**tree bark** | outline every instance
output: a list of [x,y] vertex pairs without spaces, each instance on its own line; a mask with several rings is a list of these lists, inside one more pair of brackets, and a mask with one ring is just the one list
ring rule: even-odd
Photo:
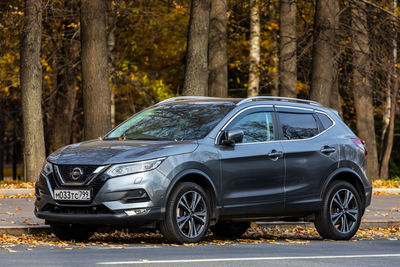
[[336,54],[335,43],[335,33],[336,23],[339,11],[339,2],[336,0],[317,0],[316,5],[316,9],[314,21],[314,37],[313,44],[312,67],[312,78],[310,92],[310,99],[319,102],[325,106],[330,106],[331,101],[329,100],[332,98],[331,94],[335,91],[337,100],[337,84],[335,81],[337,78],[337,66],[335,58]]
[[[396,66],[398,63],[398,51],[397,38],[398,36],[396,28],[396,21],[393,21],[394,25],[393,27],[394,31],[392,33],[393,39],[392,60],[391,64],[392,72],[389,72],[389,81],[388,83],[389,87],[386,91],[386,105],[383,120],[382,143],[381,148],[380,159],[379,177],[385,180],[389,178],[389,161],[393,146],[394,130],[397,103],[397,99],[399,87],[399,82],[398,78],[399,74],[398,68]],[[397,0],[392,0],[391,5],[391,10],[392,12],[396,11],[397,7]]]
[[[329,107],[330,107],[338,111],[340,117],[343,118],[343,112],[341,104],[341,97],[339,92],[338,83],[339,85],[338,79],[338,75],[336,75],[334,82],[335,85],[331,88],[331,94]],[[337,65],[336,66],[337,68]]]
[[202,96],[208,94],[208,45],[209,23],[211,3],[211,0],[191,0],[191,8],[187,44],[186,61],[184,82],[183,91],[183,95],[195,96],[193,95]]
[[[5,116],[3,115],[4,116],[0,116],[0,181],[4,179],[4,158],[5,152],[4,154],[5,148],[4,142],[5,140],[5,133],[6,125]],[[3,109],[2,108],[4,104],[2,99],[0,99],[0,110],[1,114],[5,114]]]
[[[115,59],[114,51],[115,45],[115,33],[116,21],[115,16],[116,18],[116,12],[111,1],[107,1],[107,37],[108,59],[110,77],[111,82],[112,81],[114,77],[113,78]],[[110,112],[111,118],[111,125],[113,129],[116,125],[115,116],[116,116],[115,109],[115,95],[113,91],[114,90],[110,90],[111,104],[111,108]]]
[[260,19],[259,0],[250,0],[250,39],[249,70],[249,75],[247,97],[257,96],[259,93],[259,79],[260,73],[259,75],[260,53]]
[[378,178],[378,170],[379,170],[375,135],[374,116],[374,109],[372,101],[372,87],[370,77],[371,74],[369,39],[367,27],[367,15],[365,12],[365,5],[363,2],[359,2],[357,6],[352,8],[352,24],[353,34],[352,38],[353,54],[353,87],[354,103],[356,112],[357,124],[356,122],[358,136],[366,142],[368,152],[367,163],[367,167],[368,175],[372,178]]
[[41,105],[42,87],[42,72],[40,60],[42,13],[42,0],[26,0],[24,23],[21,45],[20,77],[22,106],[24,134],[24,176],[27,181],[35,181],[39,175],[43,163],[45,159],[45,149],[44,140],[43,121]]
[[84,111],[84,135],[86,140],[93,139],[101,136],[108,132],[111,128],[111,97],[109,87],[108,58],[106,28],[106,6],[105,0],[81,0],[81,54],[82,76]]
[[208,85],[208,96],[227,97],[228,93],[228,78],[227,55],[227,5],[226,0],[212,0],[211,2],[209,38],[208,49],[208,60],[209,70]]
[[[60,67],[58,71],[57,78],[58,88],[55,99],[55,110],[50,125],[52,129],[49,140],[49,151],[50,153],[61,147],[70,143],[72,134],[72,123],[76,97],[76,88],[78,83],[76,75],[77,75],[75,66],[79,59],[79,43],[74,38],[74,32],[67,26],[74,21],[71,21],[67,15],[66,18],[63,22],[64,37],[58,58],[58,62]],[[74,5],[74,1],[65,1],[64,5],[66,10],[72,13],[77,11]]]
[[297,68],[296,53],[296,0],[280,0],[280,28],[279,51],[280,56],[279,67],[280,74],[279,79],[280,91],[280,95],[284,97],[296,97]]

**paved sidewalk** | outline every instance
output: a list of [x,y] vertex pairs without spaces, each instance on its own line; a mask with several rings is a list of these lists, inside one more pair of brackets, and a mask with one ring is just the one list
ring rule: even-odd
[[[48,229],[48,226],[44,225],[44,221],[35,217],[33,211],[34,198],[21,198],[9,199],[0,199],[0,234],[2,233],[19,234],[44,230]],[[361,227],[377,227],[400,226],[400,195],[375,195],[372,199],[372,204],[367,209],[363,218]],[[281,225],[285,226],[298,225],[299,223],[276,222],[272,223],[262,223],[267,226]],[[306,223],[300,223],[300,225],[311,226],[314,224]]]

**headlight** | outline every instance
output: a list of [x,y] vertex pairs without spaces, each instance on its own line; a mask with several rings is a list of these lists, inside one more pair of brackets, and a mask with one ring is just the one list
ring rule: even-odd
[[52,172],[52,167],[51,163],[50,163],[46,160],[44,163],[42,170],[42,173],[47,176]]
[[106,173],[112,177],[117,176],[136,173],[149,171],[154,169],[158,167],[165,158],[160,158],[152,160],[138,162],[123,164],[116,165],[111,167]]

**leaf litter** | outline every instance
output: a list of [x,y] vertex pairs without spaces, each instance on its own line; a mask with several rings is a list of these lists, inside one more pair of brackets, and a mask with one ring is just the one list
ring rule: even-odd
[[[118,230],[108,233],[96,233],[86,242],[64,241],[59,240],[54,234],[40,233],[42,234],[24,234],[19,236],[15,236],[7,234],[0,234],[0,248],[12,252],[18,252],[12,248],[18,245],[27,245],[29,250],[38,246],[50,246],[50,249],[57,248],[61,248],[69,250],[78,249],[89,246],[98,246],[119,249],[123,249],[132,244],[154,247],[159,246],[190,246],[213,245],[223,246],[225,245],[236,246],[240,244],[262,244],[271,246],[274,245],[289,245],[298,244],[305,245],[309,244],[313,241],[322,241],[315,228],[299,226],[291,227],[262,227],[252,222],[251,228],[240,238],[234,239],[226,239],[216,238],[210,231],[204,240],[199,243],[186,243],[181,245],[168,243],[159,232],[131,233],[125,230]],[[373,228],[360,228],[356,235],[350,241],[355,242],[363,240],[377,240],[381,239],[392,240],[400,240],[400,227],[387,227],[385,228],[375,227]],[[328,242],[334,240],[324,240]]]

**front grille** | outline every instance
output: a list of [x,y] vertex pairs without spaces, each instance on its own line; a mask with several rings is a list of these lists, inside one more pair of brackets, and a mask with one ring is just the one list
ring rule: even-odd
[[[58,168],[62,179],[65,183],[83,183],[87,181],[87,180],[91,175],[99,166],[89,165],[57,165]],[[77,179],[73,179],[72,174],[75,168],[79,168],[82,172],[83,174]]]

